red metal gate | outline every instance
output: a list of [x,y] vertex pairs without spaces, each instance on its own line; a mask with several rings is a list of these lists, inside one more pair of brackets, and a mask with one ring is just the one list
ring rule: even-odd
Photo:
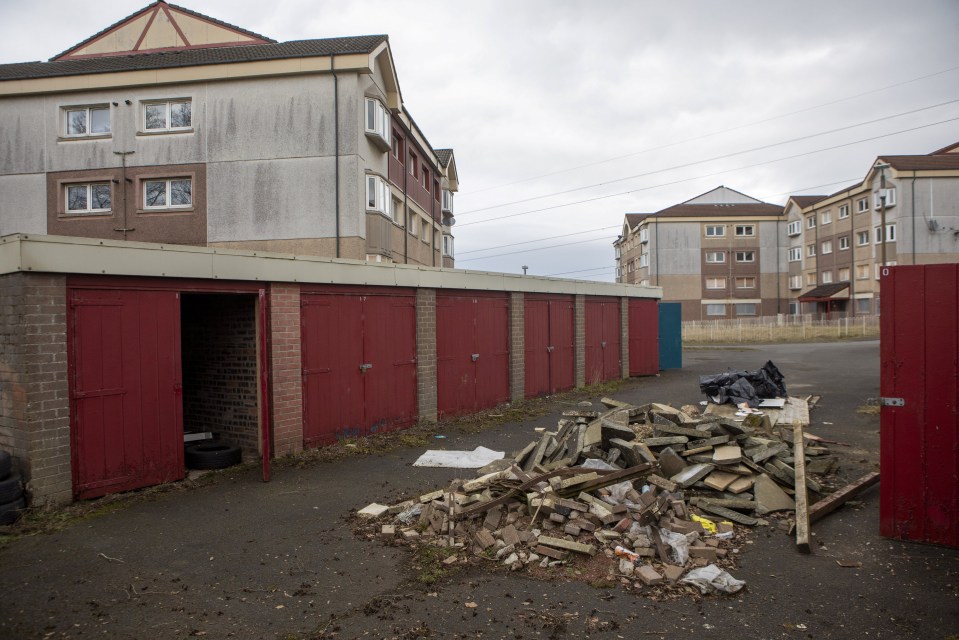
[[437,292],[436,302],[437,396],[437,409],[440,417],[468,413],[495,406],[509,399],[509,306],[506,294],[488,292]]
[[567,296],[532,297],[527,296],[524,302],[525,328],[525,397],[531,397],[559,392],[574,387],[574,347],[573,300]]
[[959,547],[959,377],[959,266],[952,264],[884,268],[881,283],[881,397],[881,450],[880,531],[883,536]]
[[182,383],[181,378],[179,293],[160,291],[73,289],[69,293],[68,336],[73,490],[76,498],[88,498],[181,479],[183,475]]
[[650,299],[629,299],[629,376],[650,375],[656,375],[659,370],[658,335],[658,304],[656,300]]
[[305,292],[301,295],[301,327],[303,384],[304,446],[318,446],[331,443],[342,437],[356,437],[378,431],[409,426],[416,418],[416,389],[415,298],[411,292],[386,294],[372,289],[362,292],[325,293]]
[[621,325],[619,300],[612,298],[594,298],[586,300],[586,383],[590,385],[621,377],[620,363]]

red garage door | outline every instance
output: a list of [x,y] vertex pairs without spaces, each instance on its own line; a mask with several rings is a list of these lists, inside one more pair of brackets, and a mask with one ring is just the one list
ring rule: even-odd
[[415,296],[411,292],[402,294],[380,294],[371,289],[369,293],[304,293],[301,297],[301,325],[304,417],[304,446],[317,446],[331,443],[340,438],[361,436],[381,430],[408,427],[416,418],[416,402]]
[[586,302],[586,384],[594,384],[621,377],[620,360],[620,309],[619,300],[612,298],[588,298]]
[[475,412],[507,401],[509,396],[509,309],[506,294],[467,292],[438,292],[436,301],[437,407],[439,415],[446,416]]
[[659,370],[658,337],[658,301],[653,299],[629,299],[629,376],[656,375]]
[[179,293],[166,291],[75,290],[70,290],[68,323],[71,417],[71,443],[74,495],[78,498],[88,498],[181,479],[183,475],[182,387],[181,382]]
[[572,388],[574,384],[574,345],[573,300],[566,296],[532,297],[527,296],[524,302],[525,318],[525,396],[530,397],[553,393]]

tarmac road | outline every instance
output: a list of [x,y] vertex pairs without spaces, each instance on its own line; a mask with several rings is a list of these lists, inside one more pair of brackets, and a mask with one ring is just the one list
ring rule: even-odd
[[[262,483],[255,468],[192,490],[167,492],[71,525],[57,533],[21,538],[0,549],[0,638],[215,638],[284,639],[322,637],[353,638],[737,638],[912,638],[954,640],[959,632],[959,551],[882,539],[878,535],[878,487],[815,525],[813,555],[797,554],[792,539],[772,527],[759,528],[740,552],[740,568],[733,574],[747,582],[747,589],[733,597],[656,601],[618,588],[601,590],[567,578],[562,571],[550,582],[478,567],[467,568],[428,588],[415,579],[406,550],[356,538],[344,521],[352,509],[426,492],[468,472],[410,467],[422,449],[405,449],[384,454],[305,466],[277,465],[272,482]],[[755,369],[771,358],[780,368],[792,395],[821,394],[823,398],[812,415],[812,433],[847,443],[842,474],[853,479],[878,465],[878,416],[855,413],[857,408],[878,395],[878,341],[699,349],[685,352],[685,369],[626,382],[614,397],[633,403],[656,401],[679,405],[699,402],[698,376],[731,368]],[[564,405],[558,403],[550,416],[435,441],[447,449],[471,449],[478,444],[510,452],[533,439],[535,426],[553,427]],[[863,563],[860,568],[841,568],[838,560]]]

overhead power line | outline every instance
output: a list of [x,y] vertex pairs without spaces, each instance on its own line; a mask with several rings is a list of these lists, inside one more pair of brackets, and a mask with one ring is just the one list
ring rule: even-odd
[[486,256],[470,258],[463,260],[456,259],[456,262],[466,262],[480,260],[521,253],[530,253],[543,250],[567,246],[592,243],[593,242],[609,242],[609,237],[603,237],[586,240],[580,240],[572,242],[550,245],[543,247],[507,252]]
[[639,151],[554,171],[525,178],[511,182],[493,186],[462,194],[457,194],[459,198],[469,197],[473,195],[547,177],[628,158],[701,140],[727,133],[762,124],[856,99],[959,70],[959,65],[950,68],[915,78],[816,105],[717,131]]
[[525,203],[584,190],[618,183],[639,178],[717,161],[815,138],[869,125],[957,103],[959,99],[954,99],[948,101],[895,114],[794,138],[702,159],[601,182],[590,184],[513,201],[479,208],[459,213],[459,217],[502,207]]
[[463,255],[480,252],[520,245],[532,242],[537,242],[583,234],[601,231],[607,231],[611,229],[619,229],[621,225],[610,226],[565,234],[532,239],[528,239],[524,241],[472,250],[460,252],[458,255]]
[[834,150],[928,128],[939,125],[957,121],[959,117],[955,117],[927,124],[869,137],[850,142],[764,161],[693,177],[680,179],[665,183],[632,189],[617,193],[598,196],[581,200],[548,206],[537,209],[509,214],[466,223],[458,225],[462,227],[505,219],[592,202],[686,182],[707,177],[713,177],[739,171]]

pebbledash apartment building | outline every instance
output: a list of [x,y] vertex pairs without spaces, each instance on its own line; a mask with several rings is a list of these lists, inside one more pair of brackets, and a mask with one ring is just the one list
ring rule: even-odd
[[663,286],[663,301],[682,302],[683,320],[702,320],[807,313],[825,318],[879,314],[882,266],[959,262],[959,143],[925,155],[890,155],[877,157],[862,181],[829,195],[792,195],[784,207],[761,202],[724,187],[652,214],[626,214],[622,235],[614,242],[618,282]]
[[453,267],[453,239],[450,226],[458,177],[452,149],[434,149],[405,108],[388,38],[381,35],[281,42],[159,0],[46,61],[0,65],[0,192],[0,236],[16,232],[254,250],[428,266]]

